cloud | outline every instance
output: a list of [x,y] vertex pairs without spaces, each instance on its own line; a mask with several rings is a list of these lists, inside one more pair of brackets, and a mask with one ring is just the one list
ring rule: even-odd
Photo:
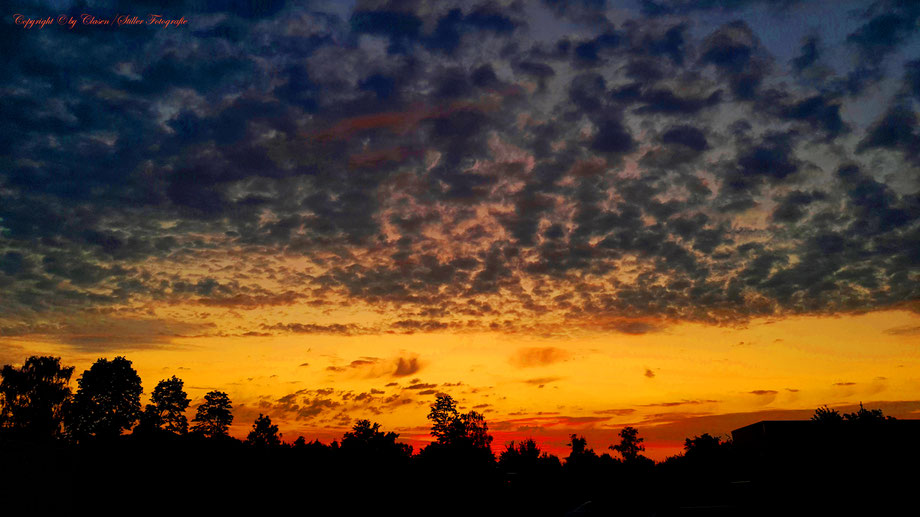
[[599,424],[605,423],[610,420],[611,416],[574,416],[554,414],[552,415],[539,415],[527,416],[519,418],[505,419],[497,419],[490,423],[490,428],[497,431],[512,430],[522,431],[558,429],[587,429],[594,428]]
[[207,306],[242,308],[258,308],[267,306],[290,305],[294,304],[302,295],[289,291],[284,293],[256,296],[239,294],[232,297],[220,298],[200,298],[197,303]]
[[600,415],[625,416],[635,413],[637,409],[629,408],[625,408],[623,409],[611,409],[601,410],[594,412]]
[[561,377],[540,377],[536,378],[533,378],[521,381],[527,384],[536,385],[541,388],[548,384],[556,382],[562,379]]
[[[757,317],[868,311],[901,307],[915,299],[919,208],[912,180],[920,128],[910,100],[918,97],[918,63],[910,48],[920,11],[903,2],[881,2],[853,13],[849,35],[817,28],[784,46],[763,35],[764,17],[815,8],[804,2],[647,0],[617,9],[615,27],[609,2],[545,2],[524,10],[515,4],[424,7],[418,2],[357,4],[352,10],[271,2],[252,9],[240,3],[185,7],[214,22],[164,40],[146,33],[87,31],[75,40],[62,31],[43,32],[43,44],[21,40],[0,83],[4,97],[0,216],[0,326],[86,350],[170,346],[191,335],[266,337],[281,334],[351,336],[485,331],[544,336],[618,332],[636,336],[660,331],[684,321],[734,325]],[[153,311],[190,326],[165,329],[142,324],[71,328],[78,319],[106,313],[143,320]],[[422,368],[416,357],[357,367],[330,365],[352,374],[409,377]],[[566,359],[554,352],[530,357],[523,351],[511,364],[550,364]],[[386,316],[371,323],[338,316],[344,306]],[[544,24],[558,16],[566,22],[565,37],[544,39]],[[841,60],[830,48],[853,49],[854,60]],[[889,75],[892,88],[866,89]],[[268,310],[304,318],[265,318]],[[78,60],[56,52],[63,44]]]
[[903,325],[903,326],[895,327],[884,330],[884,333],[890,335],[905,335],[909,336],[916,335],[920,335],[920,326]]
[[415,383],[404,388],[410,390],[426,390],[437,387],[437,384]]
[[262,328],[268,330],[307,334],[327,334],[350,335],[358,335],[363,332],[361,327],[353,324],[328,324],[324,325],[316,324],[305,324],[299,323],[283,324],[279,323],[271,326],[263,325]]
[[412,375],[418,372],[422,367],[421,363],[417,357],[411,357],[407,358],[401,357],[396,360],[396,367],[392,374],[395,377],[403,377]]
[[659,403],[645,404],[638,406],[641,407],[674,407],[688,405],[693,405],[712,404],[719,403],[719,400],[703,399],[697,399],[689,400],[685,399],[685,400]]
[[555,347],[533,347],[518,349],[510,359],[510,363],[517,367],[523,368],[544,366],[567,360],[571,357],[571,352]]
[[35,331],[24,330],[18,333],[22,336],[30,335],[34,338],[50,339],[72,347],[82,352],[103,352],[133,349],[164,348],[162,347],[181,348],[176,342],[177,339],[193,337],[214,332],[215,325],[210,323],[201,323],[178,321],[167,319],[146,319],[102,316],[65,320],[62,324],[52,327],[36,328]]
[[784,12],[794,9],[802,0],[707,0],[700,1],[684,0],[642,0],[641,5],[644,13],[649,16],[656,16],[686,14],[696,11],[735,11],[759,4],[771,5],[778,12]]
[[[338,373],[348,373],[360,378],[401,377],[413,375],[422,369],[424,363],[416,356],[400,356],[386,359],[374,357],[363,357],[353,360],[348,364],[344,366],[333,365],[326,368],[327,371]],[[419,383],[419,379],[413,379],[412,384]]]
[[915,164],[919,163],[914,152],[920,144],[920,126],[916,113],[909,105],[897,103],[890,106],[887,112],[869,128],[867,135],[859,144],[857,150],[861,152],[875,148],[898,150],[914,161]]
[[633,320],[616,320],[603,325],[605,328],[629,335],[639,335],[661,331],[663,328],[661,324],[656,322]]
[[427,321],[411,320],[401,320],[393,323],[392,327],[397,329],[406,330],[411,334],[415,331],[421,331],[430,332],[430,331],[446,329],[449,325],[445,323],[431,320]]
[[758,92],[759,86],[769,71],[770,61],[756,36],[748,24],[741,19],[724,25],[708,36],[702,48],[700,62],[713,65],[727,79],[737,100],[752,100]]

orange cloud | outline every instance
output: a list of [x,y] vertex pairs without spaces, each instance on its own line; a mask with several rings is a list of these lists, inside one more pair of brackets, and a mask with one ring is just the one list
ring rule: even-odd
[[251,295],[239,294],[231,297],[211,298],[200,298],[197,303],[208,306],[246,309],[249,308],[257,308],[267,306],[291,305],[298,301],[303,295],[292,291],[288,291],[283,293],[266,295]]
[[414,106],[408,110],[399,112],[385,112],[343,119],[328,129],[314,134],[310,138],[321,142],[336,140],[346,140],[363,131],[379,129],[387,129],[398,135],[403,135],[414,129],[422,120],[443,118],[461,110],[492,111],[498,108],[498,103],[493,99],[486,98],[478,101],[457,101],[443,107],[428,107],[420,105]]
[[345,366],[332,365],[326,368],[327,371],[339,373],[353,372],[358,378],[399,377],[403,377],[413,375],[422,369],[423,364],[417,356],[401,356],[386,360],[374,357],[362,357],[353,361]]
[[568,351],[554,347],[532,347],[518,349],[510,359],[510,363],[521,368],[544,366],[563,361],[569,359],[571,355]]

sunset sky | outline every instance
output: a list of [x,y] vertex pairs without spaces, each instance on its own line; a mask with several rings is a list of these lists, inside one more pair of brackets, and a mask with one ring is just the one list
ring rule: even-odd
[[[289,442],[299,435],[328,442],[365,417],[418,447],[430,438],[425,415],[439,392],[486,416],[498,452],[507,441],[533,437],[548,450],[565,456],[570,433],[584,434],[595,451],[606,451],[623,425],[637,426],[655,460],[678,452],[686,436],[725,433],[761,419],[807,418],[822,404],[849,410],[860,402],[900,418],[920,418],[920,8],[915,1],[663,0],[300,2],[13,1],[0,27],[0,364],[19,364],[30,355],[58,355],[79,374],[100,357],[127,356],[144,379],[144,404],[157,381],[175,375],[184,380],[194,408],[211,389],[226,391],[235,405],[233,434],[244,437],[259,413],[269,414]],[[118,25],[116,15],[147,16],[188,20],[179,26]],[[112,24],[83,25],[82,13]],[[25,22],[50,16],[55,23],[30,26]],[[74,28],[56,23],[60,15],[77,20]]]

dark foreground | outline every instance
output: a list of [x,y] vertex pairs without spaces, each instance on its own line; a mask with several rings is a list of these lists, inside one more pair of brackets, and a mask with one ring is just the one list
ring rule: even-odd
[[49,515],[88,511],[92,514],[258,514],[273,512],[296,515],[397,515],[401,516],[480,515],[562,516],[571,515],[916,515],[917,461],[916,450],[895,451],[867,435],[825,436],[820,447],[805,438],[799,444],[763,443],[745,448],[716,441],[656,465],[645,459],[625,463],[588,450],[574,451],[563,464],[554,457],[532,454],[502,455],[499,461],[484,451],[431,447],[412,457],[395,451],[329,446],[317,442],[270,448],[251,447],[233,439],[209,440],[186,436],[125,436],[110,442],[75,445],[64,442],[35,443],[6,438],[0,444],[2,473],[0,478],[4,515]]

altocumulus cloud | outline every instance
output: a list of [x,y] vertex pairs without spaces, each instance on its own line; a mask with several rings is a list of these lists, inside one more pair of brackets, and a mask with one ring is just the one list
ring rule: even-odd
[[[177,30],[27,30],[4,17],[0,50],[10,58],[2,78],[0,166],[0,327],[93,350],[112,346],[107,335],[73,331],[66,322],[115,310],[135,319],[140,311],[166,307],[177,321],[154,328],[131,322],[118,327],[132,346],[167,345],[179,335],[364,334],[493,331],[547,335],[611,331],[634,335],[660,331],[675,322],[738,323],[754,317],[918,307],[920,258],[918,71],[917,7],[909,2],[878,0],[848,15],[826,2],[648,0],[627,8],[606,2],[439,2],[435,5],[364,0],[354,3],[173,3],[170,8],[191,21]],[[762,17],[812,16],[817,8],[840,30],[784,35],[785,48]],[[387,315],[386,321],[357,324],[318,316],[343,304]],[[417,358],[397,358],[379,366],[383,376],[411,376],[422,368]],[[566,359],[554,351],[518,353],[511,362],[524,368]],[[304,307],[317,319],[265,321],[264,310]],[[199,328],[195,315],[202,310],[238,315],[234,323]],[[20,9],[35,17],[61,14],[44,3],[27,1]],[[115,15],[120,3],[93,2],[97,17]],[[57,10],[83,10],[64,1]]]

